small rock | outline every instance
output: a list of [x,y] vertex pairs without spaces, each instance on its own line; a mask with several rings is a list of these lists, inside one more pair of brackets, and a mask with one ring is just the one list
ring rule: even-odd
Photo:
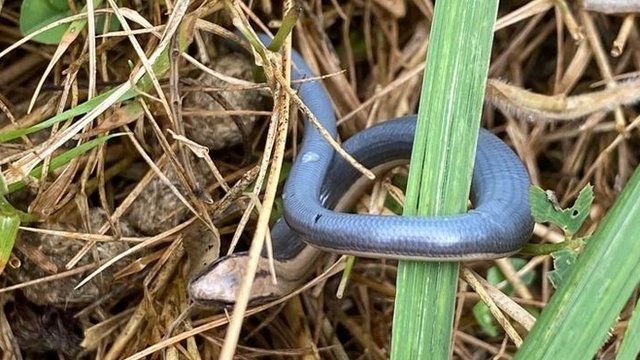
[[[236,124],[230,116],[184,116],[185,133],[188,138],[211,149],[216,150],[242,143],[242,135]],[[237,53],[231,53],[220,56],[213,61],[212,68],[217,72],[240,79],[251,81],[253,64],[247,57]],[[217,92],[236,110],[261,110],[265,99],[259,90],[241,90],[239,91],[221,91]],[[221,105],[205,92],[196,91],[188,94],[183,101],[184,108],[220,111],[226,110]],[[195,81],[196,85],[211,87],[229,87],[230,84],[204,73]],[[238,117],[248,131],[252,130],[257,116],[243,115]]]
[[[28,300],[39,305],[50,305],[62,307],[83,305],[93,302],[105,294],[113,283],[113,275],[119,270],[128,264],[123,260],[108,268],[89,282],[77,290],[73,288],[87,275],[80,274],[30,286],[23,289],[23,293]],[[64,271],[66,265],[87,242],[58,236],[21,231],[17,241],[36,249],[46,256],[49,261],[56,265],[60,272]],[[21,260],[21,267],[14,269],[7,267],[4,272],[14,284],[20,283],[52,275],[45,271],[30,260],[19,251],[12,252]],[[79,261],[77,267],[98,261],[105,261],[125,251],[130,247],[127,243],[119,241],[112,242],[98,242],[90,252]],[[93,207],[90,211],[90,221],[93,231],[98,230],[107,219],[107,214],[101,209]],[[47,224],[46,229],[80,232],[85,232],[79,224]],[[123,236],[132,236],[136,235],[130,226],[121,221],[120,229]]]

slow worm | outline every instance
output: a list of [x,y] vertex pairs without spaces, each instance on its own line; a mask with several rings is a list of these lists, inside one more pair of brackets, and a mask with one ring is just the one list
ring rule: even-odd
[[[344,213],[372,183],[339,156],[314,127],[306,123],[299,154],[292,167],[283,192],[284,216],[276,222],[271,231],[276,272],[278,283],[274,284],[271,279],[266,253],[260,262],[252,290],[251,304],[256,304],[280,297],[291,291],[308,277],[321,250],[335,253],[377,258],[451,261],[490,259],[508,256],[518,251],[530,238],[534,223],[530,212],[528,198],[529,176],[520,160],[506,144],[485,129],[481,129],[479,134],[471,190],[473,209],[464,214],[431,217],[415,216],[387,216]],[[360,132],[343,143],[343,148],[362,164],[378,175],[402,163],[407,163],[410,158],[416,124],[415,116],[408,116],[381,123]],[[246,253],[237,253],[220,259],[211,264],[189,283],[190,297],[198,303],[210,305],[232,305],[248,258]],[[318,80],[299,84],[298,95],[333,137],[337,136],[336,118],[328,94]],[[299,54],[293,51],[292,80],[314,77],[312,73]]]

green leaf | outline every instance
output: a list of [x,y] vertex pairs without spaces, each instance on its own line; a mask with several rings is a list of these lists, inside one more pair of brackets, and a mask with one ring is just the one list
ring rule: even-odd
[[[396,198],[389,193],[386,194],[384,205],[385,207],[392,212],[397,215],[401,215],[403,212],[403,204],[395,199]],[[391,176],[391,184],[403,191],[406,191],[407,184],[408,178],[405,174],[396,173]]]
[[272,210],[270,216],[270,224],[274,224],[282,215],[283,214],[284,206],[283,201],[281,197],[274,198],[274,202],[272,206]]
[[[0,132],[0,143],[15,139],[25,135],[30,134],[49,127],[56,123],[87,113],[96,107],[110,96],[114,89],[105,92],[73,108],[67,110],[62,113],[30,127]],[[162,76],[169,70],[170,66],[169,50],[165,49],[159,58],[151,65],[157,76]],[[180,50],[184,51],[189,45],[194,37],[189,26],[185,26],[178,37]],[[146,91],[152,87],[151,78],[146,74],[135,84],[140,91]],[[118,99],[118,102],[122,102],[137,96],[139,92],[135,89],[130,89]]]
[[[50,127],[56,123],[68,120],[76,116],[82,115],[90,111],[111,95],[113,91],[112,89],[93,98],[48,119],[30,127],[11,130],[3,132],[0,132],[0,143],[9,141]],[[129,90],[123,94],[121,98],[117,101],[126,101],[136,96],[136,92],[133,90]]]
[[[490,284],[495,285],[505,280],[506,278],[500,268],[496,266],[491,266],[487,271],[487,280]],[[527,261],[523,259],[517,258],[509,258],[508,260],[517,271],[521,269],[526,265]],[[521,277],[522,282],[526,285],[528,285],[532,283],[535,277],[535,272],[528,272]],[[507,285],[502,291],[508,295],[512,294],[514,290],[511,285]]]
[[538,223],[549,222],[561,228],[570,239],[581,227],[589,214],[591,204],[594,198],[592,186],[588,185],[581,190],[573,206],[567,209],[561,209],[552,193],[545,192],[544,190],[536,186],[531,186],[529,192],[532,214]]
[[279,51],[288,35],[290,34],[298,19],[302,12],[302,6],[296,5],[287,12],[282,21],[281,25],[276,34],[267,47],[268,50],[275,52]]
[[[272,207],[272,211],[270,215],[270,223],[272,224],[276,222],[282,215],[284,210],[284,205],[282,197],[278,197],[274,199],[274,202]],[[290,172],[292,166],[290,162],[283,162],[281,168],[280,175],[278,181],[278,186],[282,186],[285,182]],[[252,184],[252,190],[253,188],[255,184]]]
[[[366,60],[367,52],[367,45],[363,31],[355,29],[351,29],[349,36],[350,42],[350,46],[348,49],[351,53],[355,61]],[[345,59],[347,55],[347,49],[342,42],[336,46],[336,51],[340,59]]]
[[26,213],[15,208],[9,203],[3,195],[0,195],[0,215],[9,216],[17,216],[20,221],[26,223],[36,221],[37,217],[31,214]]
[[0,274],[2,273],[10,257],[17,235],[20,224],[20,220],[18,216],[14,215],[10,215],[0,214]]
[[408,183],[408,175],[401,173],[395,173],[391,178],[391,183],[395,186],[403,190],[406,190]]
[[588,237],[580,237],[578,238],[570,239],[557,243],[537,243],[535,244],[531,243],[525,244],[519,253],[520,255],[533,256],[544,255],[548,255],[563,249],[568,249],[572,251],[579,252],[582,250]]
[[[41,28],[61,19],[72,15],[69,5],[68,0],[23,0],[21,7],[19,23],[22,36],[27,35]],[[59,43],[63,35],[70,25],[69,22],[58,26],[34,37],[33,40],[42,43],[51,45]],[[102,35],[104,27],[105,14],[95,15],[96,23],[96,32]],[[110,16],[109,31],[116,31],[119,27],[119,23],[115,16]]]
[[515,356],[514,360],[527,359],[593,359],[601,347],[610,336],[610,331],[624,307],[640,282],[640,267],[638,262],[640,225],[640,168],[637,168],[595,231],[553,295]]
[[0,173],[0,196],[5,194],[8,193],[9,189],[8,187],[5,179],[1,172]]
[[397,215],[401,215],[403,211],[403,207],[402,206],[394,197],[389,194],[385,197],[385,204],[384,202],[385,207]]
[[284,184],[291,170],[292,165],[291,162],[283,162],[282,165],[279,178],[278,181],[279,186]]
[[488,307],[484,302],[478,301],[474,306],[472,310],[473,315],[481,329],[485,334],[491,337],[497,337],[499,334],[498,328],[495,323],[493,316],[492,316]]
[[549,272],[547,275],[553,286],[553,287],[557,289],[565,278],[569,270],[577,260],[577,252],[570,249],[563,249],[550,254],[553,258],[554,270]]
[[[483,301],[478,301],[473,308],[473,314],[478,324],[481,328],[483,332],[492,337],[498,336],[498,329],[494,319],[487,305]],[[505,280],[506,278],[498,266],[493,266],[488,269],[486,278],[490,284],[495,285]],[[510,262],[516,270],[520,270],[527,263],[524,259],[516,258],[509,258]],[[524,284],[528,285],[532,283],[535,277],[534,272],[527,272],[521,279]],[[511,295],[514,291],[511,285],[509,285],[502,290],[507,295]]]
[[43,0],[40,2],[48,2],[51,6],[52,7],[60,11],[64,11],[69,10],[69,4],[68,0]]
[[0,274],[2,273],[10,257],[18,232],[21,220],[27,222],[35,219],[34,217],[16,209],[0,194]]
[[[19,23],[21,34],[27,35],[43,27],[63,18],[71,15],[71,12],[66,1],[60,0],[24,0],[21,6]],[[57,44],[70,24],[62,24],[56,27],[36,36],[33,40],[39,42],[46,44]]]
[[349,278],[354,266],[356,258],[355,256],[347,256],[344,269],[342,273],[341,277],[336,294],[337,298],[341,299],[343,297]]
[[[91,140],[77,146],[57,156],[53,157],[49,165],[49,172],[53,171],[66,164],[74,158],[81,156],[90,150],[112,138],[122,136],[122,132],[117,134],[105,135]],[[8,185],[8,194],[24,187],[24,181],[19,181]],[[31,171],[29,175],[32,177],[39,179],[42,175],[42,166],[38,166]]]
[[[385,199],[385,207],[397,215],[401,215],[403,211],[403,205],[399,202],[392,196],[388,193]],[[408,175],[397,173],[391,177],[391,183],[396,187],[404,191],[406,191],[408,179]]]

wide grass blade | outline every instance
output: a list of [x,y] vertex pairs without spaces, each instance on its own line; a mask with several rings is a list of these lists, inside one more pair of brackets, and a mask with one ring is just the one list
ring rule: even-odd
[[[404,215],[439,215],[461,213],[466,211],[474,160],[495,21],[497,13],[498,0],[476,1],[441,0],[436,3],[418,114],[418,122],[411,162]],[[458,270],[458,263],[429,263],[410,261],[401,261],[398,269],[396,303],[393,326],[391,357],[395,359],[449,359]]]
[[640,243],[639,239],[640,229],[640,170],[638,167],[618,198],[587,243],[584,250],[543,311],[531,332],[516,355],[516,359],[592,359],[607,338],[612,326],[640,280]]

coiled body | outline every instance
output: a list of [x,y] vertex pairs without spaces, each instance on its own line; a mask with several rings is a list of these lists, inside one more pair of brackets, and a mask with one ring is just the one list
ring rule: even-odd
[[[464,214],[433,217],[414,216],[410,217],[351,214],[332,210],[337,206],[342,209],[353,203],[366,187],[367,182],[361,180],[361,174],[335,152],[331,146],[312,125],[306,122],[301,147],[287,180],[283,193],[284,218],[277,221],[272,230],[273,253],[279,278],[279,285],[271,284],[268,276],[266,260],[262,262],[264,269],[264,280],[258,274],[253,290],[254,302],[282,296],[304,278],[318,252],[306,245],[332,252],[378,258],[441,260],[489,259],[507,256],[517,251],[530,238],[534,224],[528,204],[529,176],[517,156],[499,139],[484,129],[480,129],[470,197],[475,208]],[[365,166],[381,172],[410,158],[416,124],[415,115],[387,121],[362,131],[346,141],[342,147]],[[236,254],[217,261],[192,282],[189,290],[196,300],[233,303],[234,286],[239,280],[245,254]],[[297,86],[299,96],[333,137],[337,136],[336,119],[328,94],[318,81],[304,81]],[[292,79],[300,80],[314,76],[299,54],[293,51]]]
[[[327,251],[363,256],[405,259],[441,259],[460,260],[476,258],[496,258],[514,253],[529,239],[533,226],[528,200],[529,176],[517,156],[499,139],[485,130],[480,131],[470,197],[475,208],[465,214],[449,216],[427,217],[414,216],[410,217],[349,214],[331,210],[360,175],[355,169],[338,155],[313,126],[307,125],[299,154],[292,168],[284,190],[284,220],[305,242]],[[356,134],[342,146],[367,168],[410,157],[416,123],[414,116],[385,122]],[[316,82],[304,82],[299,89],[299,96],[329,132],[336,135],[336,121],[329,98],[322,86]],[[294,54],[292,76],[295,80],[311,77],[311,72],[298,54]]]

